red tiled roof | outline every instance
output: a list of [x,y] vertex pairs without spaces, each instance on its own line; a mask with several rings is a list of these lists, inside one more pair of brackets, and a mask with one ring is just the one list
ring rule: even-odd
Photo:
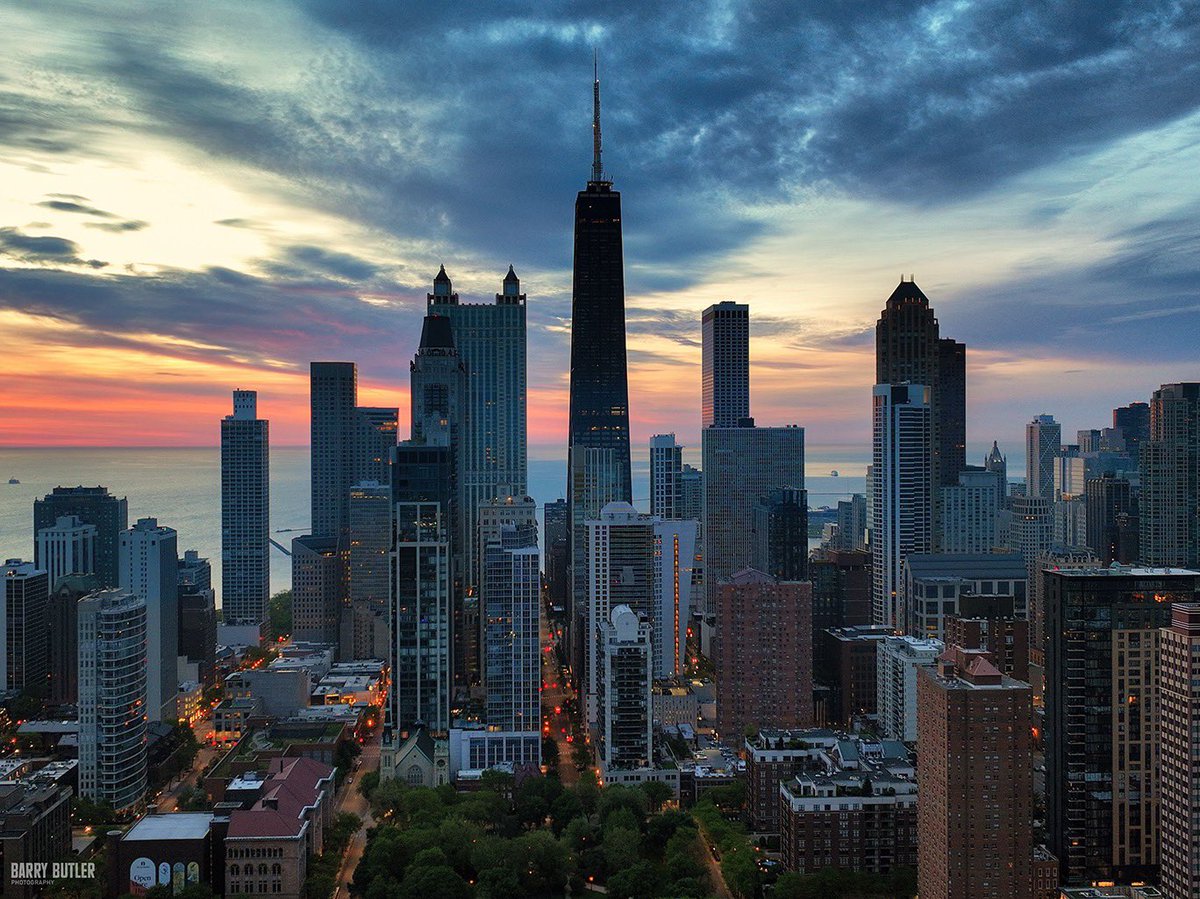
[[297,817],[280,813],[271,809],[256,808],[251,810],[236,810],[231,812],[228,833],[228,838],[251,838],[258,837],[295,838],[303,832],[306,823]]

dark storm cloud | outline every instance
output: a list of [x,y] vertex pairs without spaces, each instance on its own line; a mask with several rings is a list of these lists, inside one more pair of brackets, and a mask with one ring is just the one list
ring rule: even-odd
[[41,264],[80,264],[95,268],[104,268],[108,264],[96,259],[84,260],[78,254],[79,247],[75,242],[61,237],[28,235],[13,227],[0,228],[0,256],[6,255],[22,262]]
[[[561,271],[570,263],[571,200],[590,164],[590,55],[599,46],[604,84],[606,166],[624,192],[627,246],[645,268],[630,273],[630,292],[679,289],[702,278],[710,261],[773,228],[740,205],[748,201],[788,202],[796,189],[819,185],[930,206],[994,188],[1007,178],[1184,115],[1197,107],[1196,17],[1190,4],[1148,3],[1030,5],[1013,1],[965,5],[744,3],[612,5],[505,3],[465,11],[449,4],[309,3],[315,27],[310,82],[289,94],[236,82],[155,35],[112,37],[103,65],[153,117],[151,126],[215,153],[262,166],[288,177],[305,200],[403,236]],[[321,31],[349,39],[356,49],[326,48]]]

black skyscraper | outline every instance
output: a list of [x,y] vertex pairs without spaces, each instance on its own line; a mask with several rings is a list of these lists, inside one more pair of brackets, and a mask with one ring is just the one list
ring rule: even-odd
[[631,487],[621,215],[620,195],[602,172],[600,141],[599,79],[594,82],[594,159],[592,177],[585,190],[578,194],[575,209],[575,229],[570,393],[569,451],[576,447],[612,448],[616,453],[617,498],[631,502]]

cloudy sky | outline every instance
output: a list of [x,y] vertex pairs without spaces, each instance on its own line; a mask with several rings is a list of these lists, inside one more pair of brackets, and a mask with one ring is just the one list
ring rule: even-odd
[[712,2],[615,4],[326,2],[0,3],[0,322],[3,344],[0,444],[212,445],[232,387],[257,388],[277,444],[307,442],[307,361],[357,360],[364,402],[407,406],[407,370],[432,276],[444,262],[464,299],[489,299],[512,262],[530,299],[530,438],[535,457],[556,455],[565,436],[573,196],[589,174],[592,52],[601,54],[606,167],[623,193],[634,441],[673,428],[686,444],[698,443],[700,310],[724,298],[751,303],[753,411],[761,424],[805,424],[810,444],[866,444],[875,318],[902,273],[912,273],[936,306],[943,332],[969,344],[969,439],[974,447],[997,437],[1017,452],[1024,422],[1043,410],[1058,414],[1065,431],[1107,424],[1111,407],[1147,397],[1161,381],[1199,379],[1200,295],[1200,15],[1194,2]]

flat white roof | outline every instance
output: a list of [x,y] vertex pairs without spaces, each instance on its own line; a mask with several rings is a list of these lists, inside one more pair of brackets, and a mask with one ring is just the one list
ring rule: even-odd
[[210,825],[214,817],[213,813],[193,812],[176,812],[162,815],[147,815],[135,824],[124,836],[122,840],[170,840],[201,839],[208,833]]

